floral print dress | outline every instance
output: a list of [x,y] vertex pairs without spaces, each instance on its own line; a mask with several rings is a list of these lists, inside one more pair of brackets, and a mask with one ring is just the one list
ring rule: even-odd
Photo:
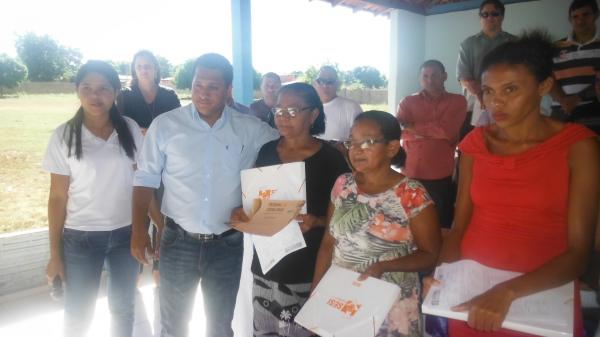
[[[376,262],[391,260],[411,254],[416,248],[408,222],[433,202],[422,185],[415,180],[404,178],[389,190],[375,195],[370,195],[360,192],[352,174],[343,174],[337,180],[332,191],[331,199],[335,209],[330,224],[330,231],[336,242],[332,264],[361,273]],[[413,337],[422,336],[422,323],[419,309],[420,285],[418,272],[391,272],[382,274],[381,279],[398,285],[401,289],[401,294],[390,311],[378,333],[377,337]]]

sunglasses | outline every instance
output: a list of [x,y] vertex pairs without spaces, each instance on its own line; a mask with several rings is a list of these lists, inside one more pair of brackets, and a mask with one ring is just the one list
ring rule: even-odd
[[497,11],[493,11],[491,12],[480,12],[479,15],[480,17],[485,19],[489,17],[493,17],[495,18],[503,15],[499,12]]
[[343,145],[347,150],[351,150],[353,148],[359,148],[362,150],[367,150],[374,146],[376,144],[383,144],[387,142],[384,140],[378,140],[369,138],[361,141],[357,141],[347,140],[343,141]]
[[331,86],[336,84],[337,82],[337,80],[335,79],[331,79],[317,78],[316,81],[319,85],[324,86],[330,85]]
[[313,109],[313,107],[309,107],[299,108],[289,107],[291,108],[272,108],[271,110],[275,117],[276,117],[282,118],[281,117],[295,118],[300,112],[308,110]]

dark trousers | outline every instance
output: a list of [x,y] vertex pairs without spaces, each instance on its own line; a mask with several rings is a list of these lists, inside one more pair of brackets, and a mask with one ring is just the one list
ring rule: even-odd
[[454,207],[456,195],[456,187],[452,179],[452,175],[444,178],[432,180],[418,179],[418,180],[425,188],[435,203],[439,219],[440,224],[442,228],[450,228],[453,221]]

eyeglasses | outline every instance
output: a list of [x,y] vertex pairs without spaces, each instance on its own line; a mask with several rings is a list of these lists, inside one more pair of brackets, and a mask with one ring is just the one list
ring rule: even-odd
[[337,83],[337,79],[333,79],[317,78],[316,81],[319,85],[324,86],[330,85],[331,86],[335,85]]
[[343,141],[343,144],[346,149],[349,150],[356,147],[361,149],[362,150],[367,150],[369,149],[376,144],[383,144],[387,142],[384,140],[378,140],[369,138],[361,141],[357,141],[347,140]]
[[312,107],[297,108],[293,107],[287,108],[283,108],[275,107],[277,108],[272,108],[271,110],[275,117],[284,117],[295,118],[300,112],[312,109],[314,108]]
[[491,12],[480,12],[479,15],[480,17],[485,19],[491,16],[495,18],[500,16],[503,15],[499,12],[497,11],[493,11]]

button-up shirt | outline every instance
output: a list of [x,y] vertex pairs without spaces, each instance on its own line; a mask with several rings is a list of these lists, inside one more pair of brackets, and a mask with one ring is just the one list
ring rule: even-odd
[[452,175],[454,167],[454,152],[459,139],[460,128],[466,117],[466,101],[463,96],[444,92],[440,98],[434,100],[423,91],[406,97],[401,102],[396,116],[401,124],[411,124],[410,128],[403,130],[402,135],[402,145],[408,155],[403,172],[408,177],[418,179],[441,179]]
[[253,166],[258,152],[263,144],[279,137],[279,133],[255,117],[242,114],[226,106],[221,116],[212,127],[202,119],[193,104],[157,116],[148,129],[138,161],[138,167],[133,185],[158,188],[162,179],[165,189],[161,209],[162,213],[171,218],[187,231],[195,233],[218,234],[230,229],[228,222],[232,209],[241,205],[241,192],[240,171]]

